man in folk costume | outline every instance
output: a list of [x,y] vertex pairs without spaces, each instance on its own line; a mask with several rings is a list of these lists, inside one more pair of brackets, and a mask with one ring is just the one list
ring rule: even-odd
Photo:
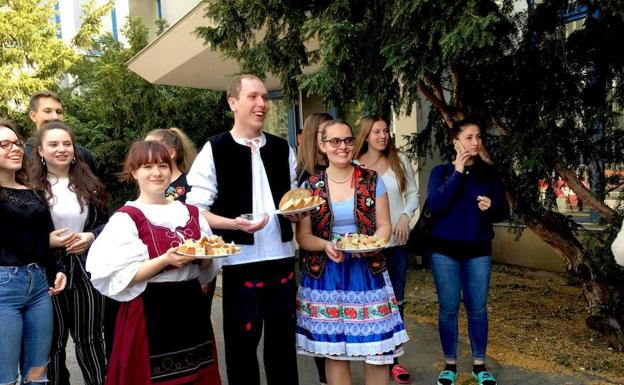
[[[198,206],[216,234],[223,236],[226,242],[233,241],[242,248],[242,253],[223,259],[223,325],[228,383],[232,385],[259,385],[260,381],[257,347],[264,329],[264,364],[268,384],[298,384],[295,342],[295,301],[296,293],[294,247],[291,221],[297,221],[299,217],[286,217],[275,214],[280,198],[288,191],[296,186],[296,164],[295,155],[285,140],[261,131],[269,108],[268,92],[262,81],[254,75],[240,75],[233,79],[228,91],[228,102],[234,116],[234,126],[230,131],[211,137],[197,157],[188,175],[188,181],[192,188],[186,202]],[[256,222],[243,219],[241,215],[247,213],[268,214]]]

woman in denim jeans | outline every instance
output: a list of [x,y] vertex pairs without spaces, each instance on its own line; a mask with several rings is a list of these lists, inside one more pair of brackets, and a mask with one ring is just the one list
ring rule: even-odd
[[[23,382],[47,382],[46,367],[48,361],[52,337],[52,306],[50,295],[56,295],[65,288],[66,277],[61,266],[57,266],[50,254],[50,247],[59,244],[62,239],[59,235],[60,231],[51,232],[53,226],[49,210],[41,195],[30,187],[23,163],[23,142],[17,135],[11,123],[0,120],[0,218],[0,310],[0,384],[15,384],[20,374]],[[49,288],[46,273],[57,273],[51,278],[54,286]]]
[[457,347],[459,306],[462,292],[468,320],[468,327],[473,359],[473,375],[480,385],[497,385],[494,376],[486,370],[484,363],[487,343],[488,323],[486,308],[491,265],[491,241],[494,236],[492,224],[506,219],[509,214],[509,207],[505,197],[503,184],[495,169],[483,159],[490,160],[484,154],[480,128],[474,121],[466,119],[455,123],[452,129],[453,144],[457,153],[454,163],[439,165],[432,170],[428,186],[428,200],[431,213],[435,219],[432,227],[430,244],[431,256],[431,266],[439,302],[439,332],[447,366],[438,376],[437,385],[453,385],[457,377]]
[[[357,138],[354,151],[362,167],[374,170],[381,176],[388,191],[392,228],[391,247],[384,251],[387,261],[389,274],[395,295],[398,302],[401,316],[403,319],[404,299],[404,294],[408,265],[408,253],[405,245],[410,231],[409,223],[419,205],[418,190],[412,165],[408,157],[397,150],[390,132],[387,122],[379,116],[368,116],[361,120],[359,134]],[[406,368],[395,359],[394,365],[391,366],[391,373],[395,383],[404,384],[411,382],[410,374]]]

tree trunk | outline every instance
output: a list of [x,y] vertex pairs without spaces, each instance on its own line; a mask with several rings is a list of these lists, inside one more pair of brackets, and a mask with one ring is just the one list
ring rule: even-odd
[[574,172],[570,170],[562,164],[558,163],[554,167],[556,172],[574,192],[578,197],[581,200],[594,208],[599,215],[608,221],[614,219],[615,215],[615,211],[605,204],[602,200],[597,198],[594,193],[584,186]]
[[583,295],[588,304],[588,311],[591,315],[585,320],[588,326],[603,335],[611,347],[620,351],[624,351],[624,321],[619,314],[608,314],[605,310],[605,305],[611,303],[617,289],[597,280],[591,266],[584,262],[584,251],[579,241],[572,233],[564,217],[560,214],[549,211],[545,211],[538,214],[534,212],[526,212],[522,213],[523,222],[539,237],[553,248],[567,264],[568,268],[580,282]]

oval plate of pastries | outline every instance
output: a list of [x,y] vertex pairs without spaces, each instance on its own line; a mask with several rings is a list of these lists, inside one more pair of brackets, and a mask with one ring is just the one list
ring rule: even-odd
[[313,196],[311,190],[301,188],[297,188],[287,192],[280,200],[278,214],[287,215],[300,213],[312,210],[316,208],[325,202],[325,200],[318,196]]
[[214,235],[209,236],[203,236],[198,240],[185,239],[184,243],[179,245],[177,253],[182,255],[193,256],[199,259],[204,259],[221,258],[226,257],[240,253],[241,249],[233,243],[225,243],[221,236]]
[[377,237],[361,234],[346,234],[335,241],[335,246],[336,250],[355,253],[361,253],[377,251],[387,247],[388,243],[388,240],[382,240],[375,238]]

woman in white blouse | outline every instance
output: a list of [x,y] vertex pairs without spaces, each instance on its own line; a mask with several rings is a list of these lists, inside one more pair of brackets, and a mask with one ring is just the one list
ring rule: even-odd
[[155,382],[162,384],[220,384],[213,333],[209,317],[203,309],[206,305],[199,280],[200,274],[204,282],[213,278],[220,265],[219,261],[200,260],[177,253],[178,245],[186,239],[198,239],[203,235],[211,235],[211,230],[196,207],[165,199],[165,193],[171,181],[171,158],[166,148],[158,142],[140,141],[133,144],[125,161],[123,175],[126,180],[137,182],[140,196],[134,201],[129,201],[113,215],[89,251],[87,266],[93,284],[101,293],[122,303],[118,313],[113,350],[106,378],[106,385],[128,384],[145,385]]
[[105,346],[103,333],[104,297],[93,288],[85,269],[87,250],[108,219],[106,211],[107,201],[105,187],[92,172],[89,166],[75,148],[75,136],[69,127],[58,121],[52,121],[43,125],[36,133],[36,150],[32,154],[31,171],[33,184],[36,189],[44,192],[47,199],[55,229],[62,246],[52,250],[56,257],[62,260],[67,269],[68,282],[65,290],[53,298],[54,318],[53,341],[48,368],[49,381],[53,385],[69,384],[69,372],[66,366],[65,350],[70,332],[75,343],[76,355],[86,385],[103,385],[106,368]]
[[[397,151],[394,141],[390,134],[387,122],[379,116],[368,116],[361,119],[359,133],[355,145],[355,158],[359,160],[361,166],[375,171],[381,176],[388,191],[392,228],[392,235],[389,248],[384,251],[388,266],[388,271],[399,306],[401,316],[403,319],[404,293],[407,271],[407,250],[405,246],[410,231],[409,223],[419,205],[418,190],[412,165],[406,155]],[[396,383],[404,384],[411,381],[409,371],[395,360],[395,364],[391,368],[392,377]]]

